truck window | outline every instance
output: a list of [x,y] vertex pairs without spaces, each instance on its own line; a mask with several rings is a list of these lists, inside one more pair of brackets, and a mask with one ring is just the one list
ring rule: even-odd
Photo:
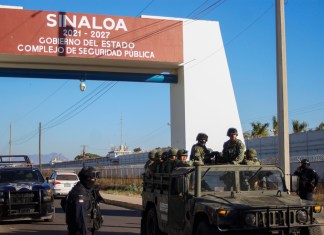
[[235,190],[235,172],[233,171],[221,171],[205,170],[207,171],[202,171],[202,175],[201,188],[202,192],[206,191],[221,192]]
[[240,172],[240,187],[241,191],[247,191],[266,190],[277,190],[284,191],[283,177],[281,173],[282,172],[277,171],[267,170],[261,171],[244,171]]

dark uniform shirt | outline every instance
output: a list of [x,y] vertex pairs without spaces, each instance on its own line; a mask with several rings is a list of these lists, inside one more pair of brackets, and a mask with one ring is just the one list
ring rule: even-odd
[[317,187],[319,179],[319,175],[316,172],[316,171],[309,167],[299,167],[293,174],[299,177],[299,195],[301,199],[313,200],[312,199],[312,193],[315,187]]
[[66,222],[68,226],[68,235],[86,235],[93,234],[95,229],[94,230],[93,215],[94,211],[96,203],[97,203],[95,198],[97,192],[98,196],[97,200],[101,200],[102,198],[96,189],[88,189],[83,185],[79,181],[72,189],[69,194],[66,200]]

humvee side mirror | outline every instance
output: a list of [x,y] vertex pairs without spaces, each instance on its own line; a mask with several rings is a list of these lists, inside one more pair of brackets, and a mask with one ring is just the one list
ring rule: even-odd
[[291,175],[290,178],[290,192],[297,192],[298,190],[298,185],[299,187],[298,180],[298,176],[294,175]]

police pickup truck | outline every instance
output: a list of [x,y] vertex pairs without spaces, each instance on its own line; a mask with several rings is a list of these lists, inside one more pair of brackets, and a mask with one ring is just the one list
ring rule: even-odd
[[55,217],[55,210],[53,193],[50,187],[38,169],[32,166],[28,156],[24,155],[14,155],[10,156],[6,155],[0,155],[0,221],[35,220],[53,221]]
[[141,225],[141,234],[146,235],[167,234],[176,235],[247,234],[280,234],[321,235],[321,225],[316,218],[322,214],[322,206],[312,201],[301,200],[298,195],[290,194],[297,188],[297,178],[291,176],[291,188],[289,193],[286,187],[282,170],[276,166],[267,165],[255,166],[233,165],[197,165],[193,167],[183,167],[177,168],[170,174],[155,174],[151,176],[143,175],[143,205]]

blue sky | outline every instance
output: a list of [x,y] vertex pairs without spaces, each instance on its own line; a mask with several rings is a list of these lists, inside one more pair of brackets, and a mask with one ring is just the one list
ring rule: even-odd
[[[0,0],[0,5],[9,5],[22,6],[26,9],[35,10],[61,11],[94,14],[137,17],[142,14],[147,15],[183,18],[197,18],[203,20],[219,21],[243,130],[251,130],[251,122],[258,121],[272,125],[271,119],[277,112],[276,83],[275,7],[275,0],[179,0],[175,1],[165,0],[120,0],[116,1],[106,0],[79,1],[39,0],[28,1],[18,0]],[[125,143],[132,149],[139,147],[147,149],[170,146],[170,113],[169,84],[106,82],[108,86],[116,84],[100,97],[96,96],[96,101],[90,105],[81,107],[69,120],[56,122],[57,126],[42,131],[42,153],[61,153],[71,159],[78,155],[85,145],[87,152],[105,155],[110,147]],[[314,128],[324,121],[324,4],[324,0],[287,0],[285,4],[287,55],[289,126],[294,119],[308,123],[309,128]],[[78,80],[57,80],[10,78],[0,77],[1,120],[0,125],[0,154],[9,154],[9,138],[10,122],[12,127],[12,150],[14,154],[38,154],[38,127],[40,122],[44,125],[75,107],[75,104],[90,95],[103,85],[103,81],[86,81],[87,91],[80,93]]]

